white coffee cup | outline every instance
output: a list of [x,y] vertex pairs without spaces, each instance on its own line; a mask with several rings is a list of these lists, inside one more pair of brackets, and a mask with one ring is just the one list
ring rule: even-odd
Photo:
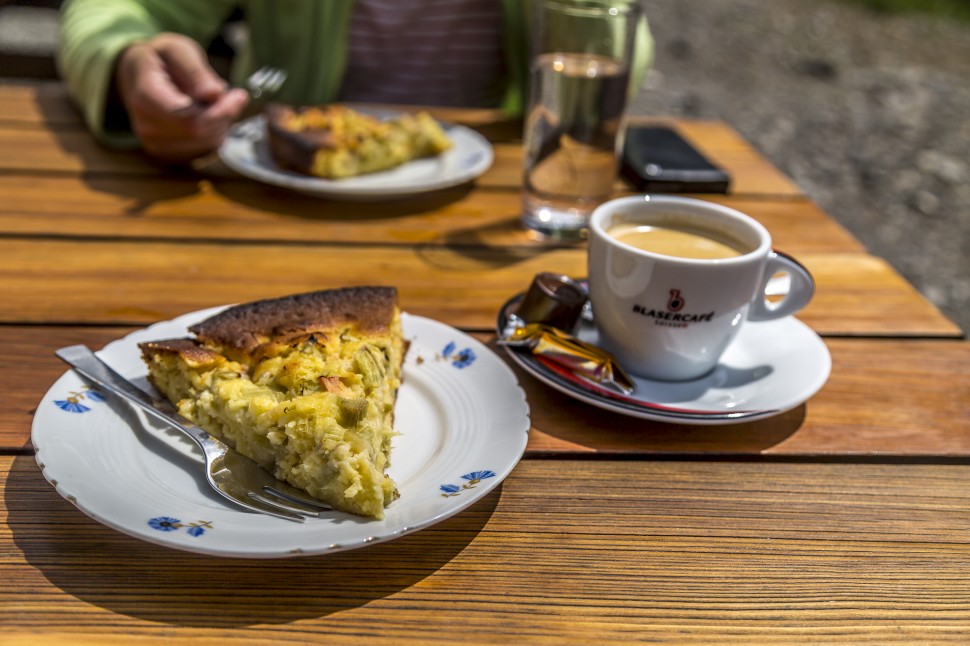
[[[682,197],[646,195],[611,200],[598,207],[590,218],[588,263],[589,293],[600,342],[628,372],[651,379],[678,381],[699,378],[713,369],[745,321],[764,321],[791,315],[803,308],[814,295],[814,282],[809,272],[795,260],[773,250],[769,231],[756,220],[734,209],[711,202]],[[777,274],[787,275],[790,287],[780,300],[769,300],[766,294],[768,282]]]

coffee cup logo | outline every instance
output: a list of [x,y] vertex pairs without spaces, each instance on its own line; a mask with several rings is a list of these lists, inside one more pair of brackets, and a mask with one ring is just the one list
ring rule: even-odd
[[690,324],[710,322],[714,316],[715,312],[693,313],[681,313],[686,304],[686,299],[679,289],[670,289],[665,311],[661,309],[649,308],[639,304],[634,304],[632,310],[636,314],[653,319],[655,325],[666,327],[681,328],[687,328]]

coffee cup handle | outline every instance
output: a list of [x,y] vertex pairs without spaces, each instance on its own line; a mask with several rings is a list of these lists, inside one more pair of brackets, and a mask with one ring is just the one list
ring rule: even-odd
[[[794,314],[806,306],[813,296],[815,289],[815,282],[808,270],[792,257],[777,251],[772,251],[768,258],[760,287],[749,309],[747,320],[752,321],[763,321],[775,319]],[[772,301],[768,300],[767,293],[769,282],[778,274],[785,274],[789,279],[789,287],[782,300]]]

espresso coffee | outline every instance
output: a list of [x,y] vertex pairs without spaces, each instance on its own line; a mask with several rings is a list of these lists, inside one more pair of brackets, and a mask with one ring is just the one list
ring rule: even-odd
[[645,251],[679,258],[709,260],[734,258],[749,252],[739,242],[711,231],[705,231],[631,223],[623,223],[611,228],[607,233],[613,238],[620,242]]

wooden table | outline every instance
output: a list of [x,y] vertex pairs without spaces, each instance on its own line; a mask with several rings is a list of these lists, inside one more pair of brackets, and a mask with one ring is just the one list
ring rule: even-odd
[[818,280],[817,298],[798,317],[825,338],[833,359],[832,377],[809,402],[775,418],[731,426],[689,427],[623,417],[581,404],[517,372],[531,407],[532,428],[525,457],[501,486],[467,510],[431,528],[367,548],[321,556],[266,561],[204,557],[140,542],[91,520],[56,493],[35,464],[29,435],[34,408],[65,367],[51,354],[60,346],[81,342],[97,348],[144,325],[217,304],[353,284],[396,284],[405,310],[461,328],[494,346],[493,325],[498,307],[542,269],[584,275],[585,247],[543,245],[518,228],[521,147],[516,124],[503,123],[490,111],[440,111],[440,116],[474,126],[495,142],[496,164],[474,184],[411,200],[368,204],[323,201],[246,181],[213,162],[179,173],[157,168],[138,155],[97,148],[66,100],[62,85],[0,85],[0,467],[0,579],[0,643],[291,642],[606,643],[616,641],[733,642],[968,641],[970,632],[970,350],[958,329],[880,258],[875,258],[723,122],[670,122],[735,177],[732,194],[711,198],[749,212],[770,228],[777,246],[801,258]]

